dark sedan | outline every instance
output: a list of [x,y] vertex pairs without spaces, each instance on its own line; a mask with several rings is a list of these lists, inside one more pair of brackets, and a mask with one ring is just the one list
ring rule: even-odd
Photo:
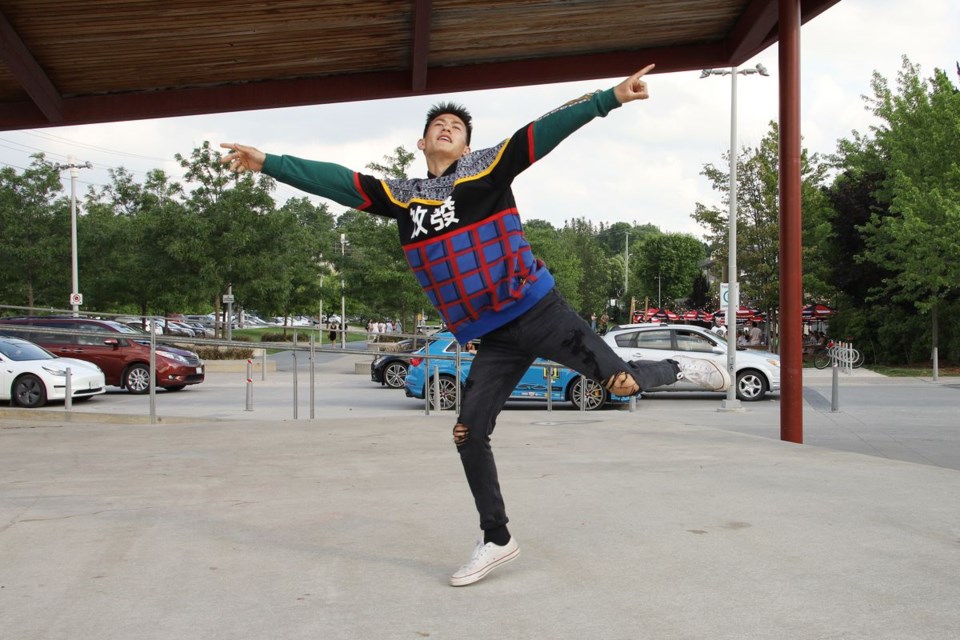
[[423,338],[403,340],[389,345],[389,351],[376,357],[371,364],[371,380],[384,386],[396,389],[404,388],[409,362],[408,358],[397,355],[403,353],[411,353],[423,347],[425,342]]

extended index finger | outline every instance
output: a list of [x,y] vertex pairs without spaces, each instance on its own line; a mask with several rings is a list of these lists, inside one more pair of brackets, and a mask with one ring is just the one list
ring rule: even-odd
[[635,78],[639,78],[645,75],[651,71],[655,68],[655,64],[651,63],[643,68],[634,75]]

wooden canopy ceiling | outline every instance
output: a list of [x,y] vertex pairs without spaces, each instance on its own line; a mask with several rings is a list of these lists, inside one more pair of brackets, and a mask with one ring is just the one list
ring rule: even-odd
[[[777,40],[778,0],[411,0],[233,0],[96,0],[84,3],[67,0],[0,0],[0,130],[66,125],[372,99],[623,76],[652,61],[661,73],[740,64]],[[840,0],[801,0],[801,22],[808,21]]]

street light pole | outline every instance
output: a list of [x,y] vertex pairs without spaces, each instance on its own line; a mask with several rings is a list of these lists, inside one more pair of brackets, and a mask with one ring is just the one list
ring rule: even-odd
[[628,293],[628,276],[629,254],[629,230],[625,235],[624,271],[624,288],[623,286],[625,305],[625,312],[626,322],[632,322],[632,304],[631,299]]
[[721,405],[721,409],[732,410],[740,409],[741,405],[736,396],[737,385],[736,366],[736,354],[737,340],[736,319],[739,308],[739,289],[737,265],[737,107],[737,75],[746,75],[759,74],[765,76],[770,75],[762,64],[757,64],[755,68],[740,70],[735,66],[730,69],[704,69],[701,74],[701,79],[714,75],[731,75],[730,171],[729,194],[728,245],[728,296],[726,317],[727,325],[727,367],[731,382],[726,398]]
[[341,251],[341,268],[340,272],[341,278],[341,296],[340,335],[341,349],[345,349],[345,332],[344,328],[346,327],[345,302],[345,290],[344,267],[343,263],[345,254],[345,247],[346,243],[345,234],[341,233],[340,235]]
[[72,287],[69,301],[72,307],[74,317],[79,316],[79,299],[80,301],[78,278],[77,222],[76,205],[76,180],[79,174],[79,168],[93,168],[89,161],[82,164],[76,164],[74,156],[68,155],[67,164],[55,164],[55,170],[70,169],[71,185],[71,247]]

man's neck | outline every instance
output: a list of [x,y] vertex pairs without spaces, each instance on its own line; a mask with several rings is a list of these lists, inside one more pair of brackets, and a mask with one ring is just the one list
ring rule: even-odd
[[450,161],[445,159],[441,161],[428,161],[427,166],[428,174],[433,177],[439,177],[443,175],[455,161],[455,160]]

